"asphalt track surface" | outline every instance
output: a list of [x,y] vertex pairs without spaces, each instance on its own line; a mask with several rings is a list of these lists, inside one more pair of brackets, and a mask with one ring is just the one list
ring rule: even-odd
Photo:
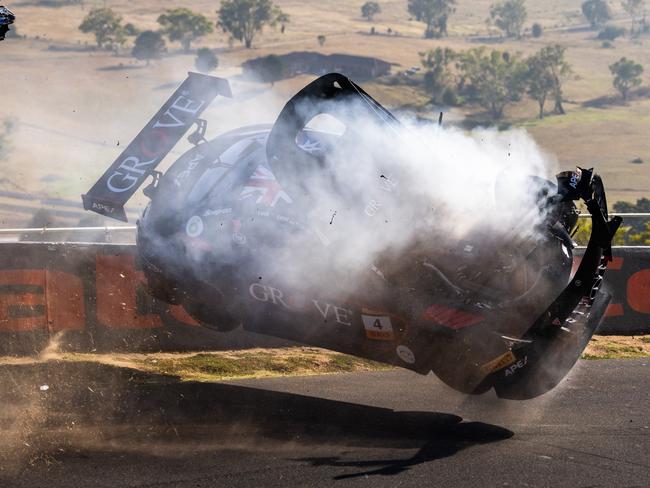
[[0,368],[0,427],[0,487],[205,487],[238,486],[262,487],[313,486],[482,486],[650,487],[650,359],[630,360],[580,361],[568,379],[550,394],[528,402],[502,402],[490,394],[472,398],[454,393],[432,376],[424,377],[405,371],[269,379],[216,383],[181,383],[170,377],[145,375],[129,369],[88,364],[73,365],[56,363],[40,366],[4,366]]

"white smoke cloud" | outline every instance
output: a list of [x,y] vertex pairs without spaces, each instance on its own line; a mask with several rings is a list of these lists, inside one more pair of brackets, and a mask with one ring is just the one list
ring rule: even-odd
[[[281,160],[270,165],[295,166],[295,182],[308,193],[308,206],[301,209],[306,215],[305,219],[327,245],[327,251],[315,249],[313,236],[309,233],[280,236],[281,245],[262,258],[265,263],[278,263],[273,273],[291,286],[323,287],[322,277],[327,276],[349,288],[358,287],[361,276],[380,258],[387,255],[408,261],[413,247],[444,260],[445,250],[465,239],[481,244],[497,246],[505,242],[534,241],[539,237],[536,233],[544,217],[538,206],[536,191],[532,186],[528,175],[548,176],[554,163],[524,130],[501,132],[490,128],[466,132],[459,129],[408,123],[388,128],[367,114],[359,101],[336,107],[336,117],[347,122],[346,134],[329,147],[324,168],[313,162]],[[286,185],[286,174],[278,174],[279,182]]]

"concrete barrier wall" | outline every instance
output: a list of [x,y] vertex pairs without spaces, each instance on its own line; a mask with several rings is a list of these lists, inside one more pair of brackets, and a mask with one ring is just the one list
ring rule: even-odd
[[[287,341],[242,330],[224,333],[208,330],[198,325],[181,306],[158,301],[149,296],[142,272],[136,269],[135,246],[102,244],[0,243],[0,354],[30,354],[40,351],[55,337],[64,351],[100,351],[217,350],[252,347],[275,347],[291,343]],[[615,250],[616,257],[606,276],[606,289],[614,295],[599,334],[633,334],[650,333],[650,248],[619,248]]]

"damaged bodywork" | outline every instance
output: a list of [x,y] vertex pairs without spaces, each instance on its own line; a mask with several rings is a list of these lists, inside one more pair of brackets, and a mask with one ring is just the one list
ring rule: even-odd
[[[84,197],[85,208],[125,221],[124,204],[150,175],[154,179],[144,192],[151,200],[138,224],[138,249],[141,265],[154,295],[167,303],[180,304],[204,326],[224,332],[238,327],[401,366],[423,374],[432,371],[450,386],[465,393],[482,393],[492,388],[502,398],[523,399],[535,397],[553,388],[572,367],[600,323],[610,298],[601,286],[607,263],[611,258],[611,240],[622,220],[608,218],[604,184],[593,170],[580,168],[558,174],[556,183],[532,175],[526,185],[534,195],[536,217],[529,221],[536,238],[491,234],[479,229],[456,240],[444,238],[434,224],[437,210],[424,200],[412,217],[421,230],[418,237],[396,252],[389,245],[368,257],[361,271],[352,276],[347,266],[336,266],[338,255],[354,245],[357,235],[339,235],[332,231],[339,219],[347,219],[366,241],[381,242],[398,229],[396,219],[410,180],[399,167],[378,175],[377,188],[356,192],[334,176],[342,165],[362,164],[340,158],[340,148],[358,144],[357,120],[369,120],[387,144],[368,149],[369,158],[398,161],[388,148],[404,145],[401,122],[346,76],[334,73],[313,81],[288,102],[274,124],[239,128],[207,141],[200,113],[218,95],[231,96],[227,81],[193,73]],[[574,259],[571,235],[577,224],[576,202],[583,202],[591,216],[592,234],[581,260]],[[193,123],[199,128],[188,138],[196,146],[184,154],[162,175],[154,169]],[[318,193],[326,190],[340,200],[342,212],[332,209],[328,226],[313,221]],[[342,124],[344,131],[314,127],[311,122],[325,113]],[[314,262],[309,271],[295,263]]]

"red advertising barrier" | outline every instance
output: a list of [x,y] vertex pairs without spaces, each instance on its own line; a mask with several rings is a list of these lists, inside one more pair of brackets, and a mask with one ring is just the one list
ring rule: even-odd
[[[0,354],[21,354],[38,352],[47,345],[51,337],[63,331],[61,346],[66,351],[107,351],[202,350],[250,347],[270,347],[285,345],[286,341],[238,329],[226,334],[202,328],[180,305],[172,305],[156,300],[149,294],[143,274],[137,267],[135,246],[103,244],[0,243]],[[605,290],[614,295],[598,334],[635,334],[650,333],[650,248],[630,248],[615,248],[615,259],[606,275]]]
[[650,333],[650,247],[614,247],[614,261],[609,264],[605,279],[604,290],[610,293],[613,297],[608,308],[603,322],[597,332],[602,335],[612,335],[617,334],[626,335]]
[[95,351],[214,350],[250,347],[274,347],[286,345],[287,341],[261,335],[239,329],[230,333],[221,333],[204,328],[191,318],[181,306],[168,304],[155,299],[149,294],[143,273],[137,269],[135,245],[91,244],[4,243],[0,245],[0,354],[30,354],[42,350],[57,333],[65,331],[61,338],[61,349],[71,351]]

